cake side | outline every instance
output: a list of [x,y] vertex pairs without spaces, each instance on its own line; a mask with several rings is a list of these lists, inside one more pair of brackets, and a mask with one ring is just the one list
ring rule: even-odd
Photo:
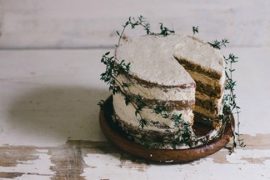
[[[139,127],[139,123],[138,118],[135,114],[136,109],[130,104],[126,105],[125,102],[124,96],[120,94],[117,94],[113,95],[113,102],[115,113],[119,116],[122,121],[124,121],[129,124],[136,126],[134,127]],[[142,109],[141,114],[145,119],[149,120],[148,125],[143,128],[142,130],[155,130],[159,131],[160,129],[158,128],[162,127],[168,130],[172,130],[177,128],[177,124],[175,122],[168,118],[163,117],[161,114],[158,114],[153,111],[153,109],[147,107]],[[183,120],[184,120],[192,125],[193,123],[193,116],[192,109],[190,108],[183,108],[183,109],[176,110],[178,109],[173,109],[169,111],[171,114],[175,114],[177,115],[182,114],[182,116]]]
[[171,86],[154,85],[150,83],[143,83],[143,84],[139,81],[131,76],[127,77],[123,75],[120,75],[115,78],[120,82],[123,83],[128,84],[129,88],[129,93],[137,95],[138,94],[145,98],[147,100],[151,101],[156,100],[174,102],[174,101],[184,106],[193,105],[195,102],[195,83],[193,83],[188,86],[183,86],[187,84],[184,84],[182,87],[181,85],[177,86]]
[[[119,83],[127,85],[122,89],[128,89],[128,93],[124,95],[120,94],[115,94],[113,97],[113,104],[116,117],[117,117],[115,121],[131,136],[142,141],[146,139],[150,140],[159,139],[163,142],[167,139],[167,141],[172,141],[177,134],[184,129],[178,121],[182,121],[190,127],[193,125],[193,109],[195,105],[195,83],[189,74],[173,57],[173,50],[175,45],[182,36],[175,36],[173,35],[168,37],[158,36],[145,36],[133,39],[123,43],[115,50],[115,55],[120,63],[123,59],[126,62],[132,64],[128,75],[118,75],[116,78]],[[126,99],[134,96],[140,96],[145,104],[147,104],[144,108],[140,109],[140,114],[136,113],[136,107],[131,102],[126,103]],[[162,114],[162,110],[158,110],[158,105],[162,105],[162,107],[166,109],[166,115]],[[145,125],[141,128],[141,119],[146,120]],[[179,120],[174,120],[175,115]]]
[[[113,97],[113,104],[115,115],[115,121],[121,128],[123,130],[128,134],[129,138],[134,140],[138,143],[142,144],[146,143],[159,142],[160,145],[168,143],[166,147],[162,146],[159,148],[173,148],[169,147],[170,143],[176,138],[180,131],[186,131],[181,127],[174,121],[169,118],[165,118],[161,115],[154,112],[153,109],[145,108],[141,110],[141,115],[148,120],[146,125],[142,128],[141,128],[139,119],[135,114],[136,109],[130,104],[126,105],[125,103],[124,96],[116,93]],[[189,108],[178,110],[171,110],[170,113],[179,115],[180,114],[182,115],[182,119],[191,127],[193,123],[193,109]],[[184,143],[182,148],[185,147]]]

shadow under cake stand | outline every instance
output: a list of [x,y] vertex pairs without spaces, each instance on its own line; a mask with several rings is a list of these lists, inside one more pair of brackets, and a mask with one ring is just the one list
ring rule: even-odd
[[[214,153],[218,151],[224,147],[230,140],[233,135],[234,120],[232,115],[231,118],[230,123],[227,124],[223,133],[219,138],[210,141],[206,144],[197,147],[185,149],[154,149],[148,148],[133,141],[127,138],[124,133],[112,120],[113,111],[112,96],[110,96],[104,103],[104,107],[100,111],[99,117],[100,125],[101,129],[108,140],[110,141],[116,146],[127,153],[135,156],[152,162],[161,163],[184,163],[196,160],[205,157]],[[208,126],[201,124],[196,126],[194,126],[193,129],[198,132],[200,132],[200,135],[205,135],[211,131]]]

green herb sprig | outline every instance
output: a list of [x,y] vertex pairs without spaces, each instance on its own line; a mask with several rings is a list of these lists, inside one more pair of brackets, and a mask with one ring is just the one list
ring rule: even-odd
[[121,32],[117,31],[116,32],[116,33],[119,37],[118,42],[116,46],[119,46],[120,44],[120,42],[123,37],[125,31],[127,27],[131,27],[129,28],[134,29],[139,26],[140,27],[142,27],[145,31],[147,35],[158,35],[167,36],[175,33],[175,31],[163,25],[163,23],[160,23],[160,32],[153,32],[151,31],[149,22],[147,22],[145,18],[141,15],[137,18],[131,17],[127,18],[129,19],[124,23],[123,28]]
[[167,36],[171,34],[174,34],[176,32],[173,30],[171,30],[163,25],[163,23],[160,23],[160,32],[158,33],[153,33],[153,35],[158,35]]
[[[238,145],[241,147],[245,147],[245,145],[244,141],[240,136],[240,122],[239,118],[240,108],[237,103],[236,100],[237,97],[235,92],[236,82],[233,78],[233,73],[236,69],[233,68],[233,64],[237,63],[238,61],[238,57],[231,53],[230,53],[228,57],[224,57],[225,63],[226,65],[225,70],[226,80],[225,89],[225,93],[223,99],[223,113],[220,117],[221,121],[225,124],[232,119],[228,117],[232,114],[236,114],[236,122],[237,120],[236,126],[236,130],[234,130],[233,141],[233,146],[232,148],[228,148],[232,153]],[[226,47],[229,42],[227,39],[223,39],[220,41],[216,40],[212,43],[208,42],[211,46],[215,48],[220,49],[223,47]]]
[[153,110],[156,114],[160,114],[163,118],[168,118],[169,116],[169,111],[168,113],[169,110],[167,106],[166,107],[165,103],[159,103],[155,105]]
[[115,57],[113,56],[109,56],[110,52],[106,52],[102,57],[101,62],[106,65],[106,70],[105,72],[101,74],[101,78],[99,78],[109,85],[109,90],[111,90],[113,94],[117,93],[117,92],[121,91],[120,85],[122,84],[115,78],[120,74],[122,74],[127,75],[129,71],[130,67],[130,63],[125,63],[123,59],[120,63],[116,62]]
[[193,35],[196,35],[194,34],[199,33],[199,26],[192,26]]
[[[225,93],[223,101],[224,101],[223,113],[228,115],[228,114],[232,113],[237,115],[236,122],[237,120],[236,129],[233,136],[234,140],[233,143],[233,147],[231,150],[232,152],[237,145],[238,145],[241,147],[245,147],[244,139],[240,138],[240,122],[239,117],[240,109],[241,109],[238,105],[236,101],[237,95],[236,97],[235,89],[236,85],[236,81],[233,80],[233,73],[235,70],[233,66],[233,64],[237,63],[238,61],[237,62],[238,57],[231,53],[227,58],[225,57],[224,57],[226,65],[225,71],[226,77]],[[236,138],[237,136],[237,140]]]
[[[129,92],[129,84],[120,82],[117,78],[120,74],[125,76],[129,76],[128,75],[130,68],[130,63],[125,63],[125,61],[121,60],[119,64],[119,61],[113,56],[109,56],[111,52],[106,52],[102,57],[101,61],[105,66],[106,64],[106,70],[105,72],[101,74],[101,78],[99,78],[105,82],[105,83],[109,85],[109,89],[113,94],[120,93],[124,95],[126,104],[131,103],[136,109],[135,116],[139,116],[139,120],[141,127],[145,126],[146,124],[144,119],[141,115],[140,112],[145,105],[143,99],[140,95],[135,95],[131,96]],[[102,101],[98,103],[102,108]]]
[[178,126],[182,123],[184,123],[183,119],[182,118],[182,114],[173,114],[171,118],[171,121],[172,119],[175,123],[176,128]]
[[[223,99],[223,114],[218,117],[221,119],[221,125],[222,123],[224,128],[227,122],[231,120],[230,116],[232,112],[232,114],[236,114],[236,122],[237,120],[236,126],[236,130],[234,130],[233,143],[233,147],[229,149],[231,153],[238,144],[241,147],[245,147],[245,145],[244,141],[240,136],[240,122],[239,118],[240,108],[237,103],[236,100],[237,97],[235,92],[236,82],[233,78],[233,73],[235,70],[232,65],[238,62],[238,57],[231,53],[230,53],[228,57],[224,57],[225,63],[226,65],[225,70],[226,80],[225,89],[225,93]],[[212,42],[208,42],[213,48],[220,49],[223,47],[226,47],[229,42],[226,38],[221,40],[216,40]],[[196,33],[198,29],[194,28],[199,26],[193,26],[193,33],[194,35]],[[236,139],[237,136],[237,141]]]
[[226,47],[229,42],[227,39],[221,39],[223,40],[218,41],[220,40],[216,40],[212,42],[208,42],[208,44],[210,44],[213,48],[220,49],[223,47]]
[[[176,132],[176,136],[173,140],[172,143],[172,147],[175,149],[177,146],[178,145],[184,144],[190,147],[191,147],[198,143],[195,141],[196,137],[194,134],[194,133],[190,124],[186,122],[183,121],[181,124],[181,129],[180,127],[177,133]],[[174,116],[176,119],[181,120],[181,115],[177,116],[178,115]]]
[[101,107],[99,108],[102,110],[104,110],[104,105],[105,101],[104,100],[100,100],[97,105]]

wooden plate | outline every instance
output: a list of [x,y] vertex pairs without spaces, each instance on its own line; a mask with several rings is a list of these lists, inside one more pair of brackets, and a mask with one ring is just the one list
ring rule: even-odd
[[[219,138],[212,141],[205,145],[193,148],[185,149],[150,149],[145,147],[126,138],[119,128],[115,124],[112,120],[113,108],[112,101],[112,97],[110,97],[105,101],[103,110],[100,111],[99,119],[100,121],[100,126],[104,134],[107,138],[109,140],[116,146],[122,150],[130,154],[153,162],[164,163],[184,163],[196,160],[205,157],[214,153],[218,151],[224,147],[230,140],[232,136],[232,124],[230,124],[235,122],[231,120],[231,123],[228,123],[226,127],[223,135]],[[204,131],[204,127],[200,126],[200,132],[207,131],[207,127]]]

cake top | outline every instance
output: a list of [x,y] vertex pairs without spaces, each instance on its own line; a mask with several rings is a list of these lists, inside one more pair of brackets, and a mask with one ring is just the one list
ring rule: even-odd
[[118,60],[124,60],[131,63],[130,74],[138,78],[146,81],[152,83],[156,83],[163,86],[178,86],[195,84],[191,77],[186,71],[177,61],[174,57],[173,51],[175,47],[175,45],[181,41],[182,36],[176,35],[178,36],[172,35],[166,37],[158,36],[146,35],[124,42],[117,48],[116,52],[116,56]]
[[210,45],[201,41],[200,40],[193,37],[187,36],[186,37],[179,39],[178,43],[175,45],[174,50],[174,56],[178,59],[184,59],[190,62],[191,63],[198,65],[205,69],[210,71],[214,71],[219,74],[221,75],[223,73],[224,69],[224,59],[220,51],[220,50],[214,48]]
[[118,60],[124,60],[131,63],[130,74],[138,78],[151,83],[156,83],[163,86],[177,86],[195,84],[194,81],[189,74],[179,63],[175,58],[182,58],[209,70],[213,70],[221,74],[223,71],[223,57],[218,50],[215,49],[208,44],[200,41],[192,37],[182,35],[158,36],[146,35],[122,42],[116,51],[116,56]]

